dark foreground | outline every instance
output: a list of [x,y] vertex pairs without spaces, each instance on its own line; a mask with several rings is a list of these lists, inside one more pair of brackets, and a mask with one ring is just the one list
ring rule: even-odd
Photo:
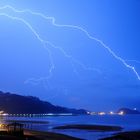
[[24,134],[28,136],[33,136],[39,140],[82,140],[78,138],[77,138],[62,134],[51,132],[44,132],[38,131],[26,130],[25,129]]
[[22,136],[15,136],[9,135],[4,132],[5,133],[1,132],[0,135],[0,140],[81,140],[81,139],[65,135],[51,132],[44,132],[36,131],[28,130],[24,130],[24,135]]
[[[24,135],[23,137],[3,135],[0,135],[0,140],[82,140],[77,138],[76,138],[61,134],[49,132],[42,132],[36,131],[26,130],[24,131]],[[140,131],[134,131],[130,132],[125,132],[119,133],[111,137],[100,139],[101,140],[140,140]]]
[[[79,138],[77,138],[62,134],[51,132],[45,132],[29,130],[24,130],[24,135],[22,136],[16,136],[8,135],[7,131],[2,132],[1,130],[0,132],[0,140],[82,140]],[[69,125],[56,127],[53,129],[74,129],[83,130],[104,131],[120,131],[123,129],[120,127],[116,126],[112,126],[96,125],[82,125],[78,124],[80,125]],[[134,131],[132,132],[122,132],[114,135],[114,136],[106,138],[100,139],[101,140],[140,140],[140,131]]]
[[129,132],[125,132],[119,133],[111,137],[100,139],[101,140],[140,140],[140,131],[133,131]]
[[[0,140],[80,140],[80,138],[77,138],[62,134],[51,132],[46,132],[36,131],[24,129],[23,132],[24,132],[23,134],[19,136],[15,136],[9,135],[10,134],[6,131],[0,131]],[[120,131],[123,129],[120,127],[116,126],[112,126],[96,125],[84,125],[80,124],[78,125],[74,124],[76,125],[69,125],[56,127],[53,129],[78,129],[79,131],[82,130],[87,130],[104,131]]]

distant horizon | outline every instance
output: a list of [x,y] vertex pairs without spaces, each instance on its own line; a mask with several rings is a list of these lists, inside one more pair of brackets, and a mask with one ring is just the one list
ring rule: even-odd
[[111,110],[113,109],[105,110],[107,109],[103,110],[98,110],[90,109],[92,110],[85,108],[77,108],[73,106],[74,107],[65,106],[53,103],[50,102],[46,100],[44,100],[37,96],[28,95],[24,95],[16,93],[11,92],[7,91],[9,92],[4,92],[0,90],[0,94],[2,92],[4,94],[10,94],[17,95],[25,97],[30,97],[37,98],[42,101],[51,103],[52,105],[65,107],[69,108],[78,109],[82,109],[93,112],[106,112],[104,113],[114,112],[115,113],[116,112],[120,109],[124,108],[128,108],[128,109],[140,111],[139,108],[132,108],[125,106],[121,106],[123,107],[116,108],[116,110]]

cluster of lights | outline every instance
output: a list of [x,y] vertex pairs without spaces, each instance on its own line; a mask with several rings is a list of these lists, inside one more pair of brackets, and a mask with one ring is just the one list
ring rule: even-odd
[[100,116],[105,115],[122,115],[126,114],[122,111],[118,112],[118,113],[111,111],[109,113],[103,112],[87,112],[88,115],[102,115]]
[[110,115],[114,115],[115,113],[112,111],[109,112]]
[[105,115],[107,113],[103,112],[99,112],[98,115]]
[[0,112],[0,116],[8,116],[9,114],[4,112],[3,110],[1,111]]
[[2,116],[16,117],[32,117],[45,116],[57,116],[55,115],[60,116],[69,116],[74,114],[70,113],[61,113],[57,114],[51,113],[37,114],[13,114],[3,113],[5,114],[0,114]]
[[[62,116],[69,116],[74,114],[70,113],[61,113],[57,114],[51,113],[37,114],[12,114],[4,113],[4,111],[0,111],[0,116],[7,116],[11,117],[9,116],[14,117],[29,117],[44,116],[53,116],[57,115]],[[102,112],[91,112],[87,111],[87,114],[90,115],[122,115],[126,114],[122,111],[121,111],[117,113],[116,113],[112,111],[108,112],[110,113]],[[134,110],[136,110],[135,108]]]
[[120,115],[124,115],[124,113],[125,112],[121,111],[117,114]]

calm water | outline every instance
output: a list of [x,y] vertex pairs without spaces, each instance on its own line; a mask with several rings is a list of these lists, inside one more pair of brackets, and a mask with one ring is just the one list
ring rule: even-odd
[[87,140],[96,140],[99,138],[109,136],[115,132],[98,132],[94,131],[78,130],[53,130],[52,128],[56,126],[64,125],[69,124],[95,124],[108,125],[112,125],[121,126],[125,129],[122,131],[139,130],[140,130],[140,115],[129,115],[121,116],[115,115],[109,116],[106,115],[102,116],[62,116],[52,117],[52,116],[40,118],[38,117],[31,118],[17,117],[12,117],[7,119],[23,120],[42,121],[49,121],[49,124],[32,124],[32,129],[36,130],[47,131],[51,131],[65,134],[77,137],[86,139]]

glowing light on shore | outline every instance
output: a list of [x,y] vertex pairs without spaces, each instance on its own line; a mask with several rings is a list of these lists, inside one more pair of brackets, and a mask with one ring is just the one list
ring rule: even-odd
[[3,114],[4,112],[5,111],[0,111],[0,114]]
[[107,113],[103,112],[99,112],[98,115],[105,115]]
[[117,114],[120,115],[124,115],[124,113],[125,112],[121,111]]
[[110,115],[114,115],[115,113],[112,111],[109,112]]

